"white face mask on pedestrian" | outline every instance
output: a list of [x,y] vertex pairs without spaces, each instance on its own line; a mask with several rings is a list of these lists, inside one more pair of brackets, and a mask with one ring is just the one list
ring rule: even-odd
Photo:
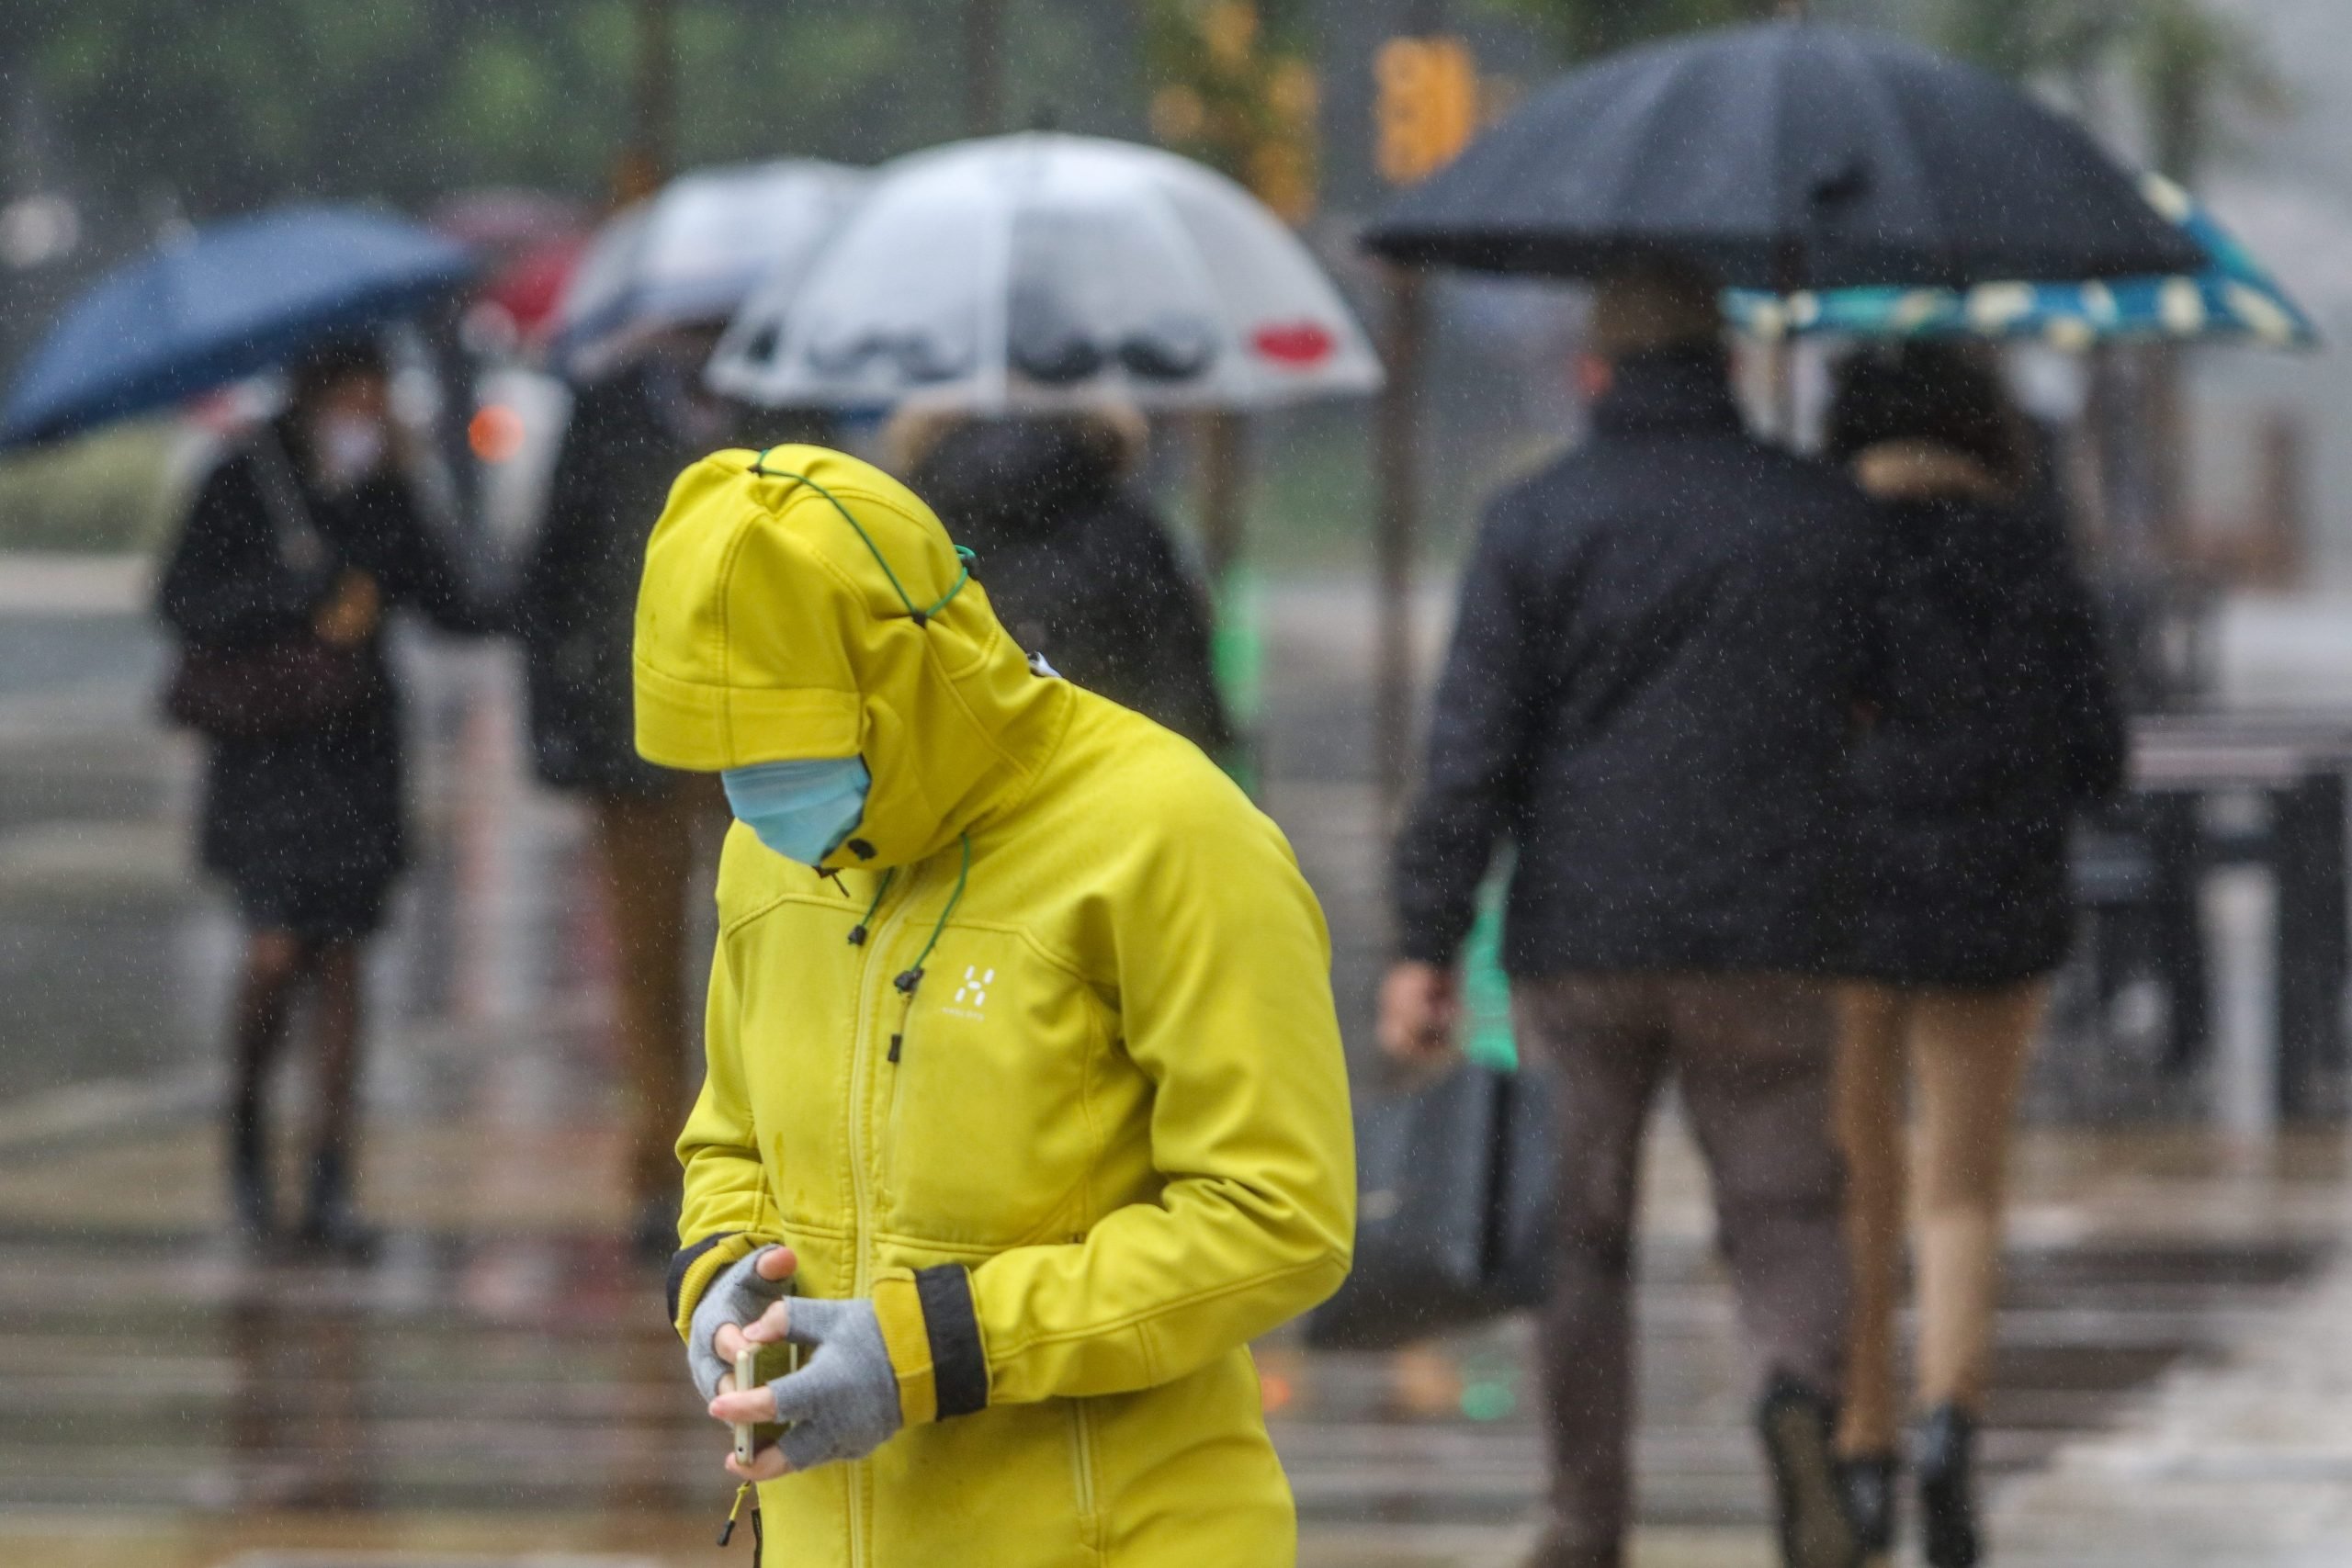
[[367,414],[330,413],[320,419],[312,429],[313,450],[320,480],[331,492],[345,490],[381,470],[390,452],[390,434],[383,421]]

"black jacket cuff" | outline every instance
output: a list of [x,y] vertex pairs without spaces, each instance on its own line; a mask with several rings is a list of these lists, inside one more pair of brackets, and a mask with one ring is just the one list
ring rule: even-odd
[[989,1376],[972,1298],[969,1273],[962,1265],[944,1265],[916,1270],[914,1279],[933,1366],[937,1419],[943,1419],[983,1410],[988,1403]]

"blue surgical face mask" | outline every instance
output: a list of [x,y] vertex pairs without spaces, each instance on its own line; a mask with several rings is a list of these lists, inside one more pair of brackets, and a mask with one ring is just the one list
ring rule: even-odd
[[765,847],[785,857],[814,867],[846,839],[861,818],[872,779],[861,757],[823,760],[783,761],[723,771],[720,779],[733,815],[752,829]]

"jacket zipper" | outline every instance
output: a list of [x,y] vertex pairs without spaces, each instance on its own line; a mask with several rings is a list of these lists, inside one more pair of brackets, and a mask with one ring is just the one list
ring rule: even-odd
[[890,1036],[885,1058],[887,1076],[882,1122],[882,1145],[878,1153],[878,1186],[885,1197],[894,1194],[895,1156],[899,1138],[899,1111],[903,1073],[907,1070],[902,1059],[902,1049],[910,1021],[914,992],[902,994],[896,1027]]
[[[853,1184],[854,1244],[852,1296],[864,1299],[872,1292],[870,1259],[871,1202],[867,1176],[867,1104],[872,1069],[872,1037],[876,1010],[871,999],[876,961],[888,948],[921,891],[922,880],[920,867],[911,870],[905,891],[865,944],[858,983],[860,1008],[854,1039],[851,1089],[852,1128],[851,1161]],[[854,1566],[866,1561],[863,1517],[858,1505],[858,1488],[853,1483],[849,1501],[850,1560]]]
[[1074,1490],[1082,1541],[1091,1553],[1098,1549],[1096,1486],[1091,1444],[1091,1427],[1089,1400],[1076,1396],[1066,1401],[1069,1408]]
[[873,1035],[879,1010],[874,999],[876,968],[922,889],[921,869],[912,870],[904,891],[865,944],[859,981],[860,1010],[854,1044],[852,1085],[853,1116],[852,1175],[856,1247],[852,1293],[862,1297],[870,1292],[871,1284],[867,1247],[871,1201],[867,1178],[867,1104],[873,1065]]

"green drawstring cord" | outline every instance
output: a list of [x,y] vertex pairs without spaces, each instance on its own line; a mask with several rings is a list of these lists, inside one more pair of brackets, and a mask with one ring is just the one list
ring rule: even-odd
[[[944,594],[926,610],[917,606],[876,542],[853,513],[831,491],[803,473],[768,468],[764,460],[773,447],[760,450],[749,470],[757,476],[786,479],[808,486],[829,502],[859,536],[919,628],[927,628],[930,620],[952,602],[970,578],[975,553],[961,545],[952,545],[960,564],[957,577]],[[956,882],[914,964],[893,979],[896,988],[910,998],[923,977],[924,966],[944,933],[944,930],[965,892],[971,863],[971,849],[968,834],[959,835],[961,859]],[[896,870],[886,872],[865,914],[848,934],[849,944],[862,947],[869,938],[871,923],[889,888]],[[893,1036],[889,1059],[897,1061],[900,1037]]]
[[829,502],[862,539],[919,628],[926,627],[930,620],[949,604],[969,580],[975,553],[963,546],[952,546],[959,561],[959,573],[948,591],[927,610],[918,608],[875,541],[847,507],[825,487],[805,475],[790,471],[766,468],[764,459],[773,447],[761,450],[749,471],[759,476],[788,479],[806,485]]
[[899,990],[910,997],[923,977],[925,964],[940,940],[945,927],[965,892],[970,868],[972,852],[968,833],[959,835],[961,861],[956,883],[925,943],[912,967],[896,977],[893,983]]
[[[912,966],[894,977],[893,984],[905,999],[899,1031],[890,1035],[886,1060],[895,1066],[899,1062],[913,997],[924,976],[924,967],[944,934],[944,928],[959,905],[967,885],[973,852],[968,834],[959,834],[961,858],[956,883]],[[852,945],[863,945],[868,937],[868,927],[896,873],[888,872],[865,916],[849,935]]]
[[895,877],[895,868],[884,872],[875,895],[863,915],[848,935],[849,945],[863,946],[868,939],[872,921]]

